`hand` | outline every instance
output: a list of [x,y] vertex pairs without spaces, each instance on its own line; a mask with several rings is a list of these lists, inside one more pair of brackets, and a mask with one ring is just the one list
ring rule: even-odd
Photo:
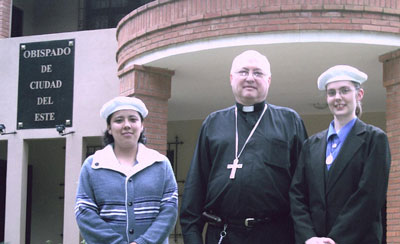
[[136,242],[132,242],[129,244],[138,244]]
[[313,237],[309,239],[304,243],[307,244],[336,244],[335,241],[334,242],[331,238],[323,237]]

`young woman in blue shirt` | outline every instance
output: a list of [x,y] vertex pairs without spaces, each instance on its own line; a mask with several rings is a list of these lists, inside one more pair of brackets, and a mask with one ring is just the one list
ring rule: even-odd
[[291,212],[294,222],[296,243],[317,244],[353,244],[357,243],[370,244],[380,244],[382,239],[382,221],[381,210],[384,206],[386,196],[391,158],[387,136],[381,129],[365,123],[359,119],[361,112],[361,101],[364,95],[361,84],[368,79],[366,74],[353,67],[345,65],[337,65],[324,72],[318,79],[318,89],[326,91],[327,104],[334,118],[327,130],[317,133],[306,140],[303,146],[298,165],[292,183],[290,192]]

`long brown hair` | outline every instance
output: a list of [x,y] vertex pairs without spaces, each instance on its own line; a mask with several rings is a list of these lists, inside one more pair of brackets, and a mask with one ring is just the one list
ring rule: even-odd
[[[358,118],[361,118],[362,112],[362,105],[361,101],[357,101],[356,108],[356,109],[355,113]],[[357,91],[358,91],[362,88],[360,84],[356,82],[354,82],[352,81],[353,84],[356,90]]]

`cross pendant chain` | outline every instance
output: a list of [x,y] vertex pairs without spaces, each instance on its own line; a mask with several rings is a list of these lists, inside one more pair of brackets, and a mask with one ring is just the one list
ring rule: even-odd
[[243,167],[243,164],[239,164],[239,158],[241,155],[248,142],[254,133],[258,126],[267,108],[267,104],[264,104],[264,109],[258,120],[254,126],[248,137],[245,142],[240,152],[238,152],[238,136],[237,117],[237,107],[235,107],[235,158],[232,164],[227,164],[227,169],[231,169],[230,178],[231,179],[235,179],[236,170]]
[[239,164],[239,161],[237,157],[236,159],[234,159],[233,163],[227,165],[227,169],[231,169],[230,178],[230,179],[234,179],[235,177],[236,171],[238,168],[242,168],[243,166],[243,164]]

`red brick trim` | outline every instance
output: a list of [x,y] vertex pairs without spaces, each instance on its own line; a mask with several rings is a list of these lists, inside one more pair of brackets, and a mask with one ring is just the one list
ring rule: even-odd
[[387,197],[387,243],[400,243],[400,49],[380,56],[379,59],[383,64],[383,85],[386,89],[387,93],[386,104],[386,129],[389,141],[392,159]]
[[0,38],[8,38],[10,37],[11,29],[11,13],[12,5],[11,0],[0,0]]
[[165,154],[167,149],[167,132],[168,110],[168,100],[171,96],[171,78],[174,74],[174,71],[146,66],[135,65],[127,69],[119,71],[118,75],[120,79],[120,95],[127,96],[134,96],[143,100],[149,110],[149,114],[145,121],[145,126],[146,130],[145,134],[148,140],[148,146],[153,149],[157,150],[161,153]]
[[116,55],[119,69],[123,68],[126,62],[146,52],[171,45],[204,39],[233,35],[287,31],[312,30],[369,31],[400,34],[400,6],[394,1],[386,0],[361,2],[357,0],[338,0],[334,3],[330,0],[296,0],[292,1],[282,0],[267,0],[261,1],[253,0],[241,1],[219,0],[208,1],[200,0],[159,0],[135,10],[121,20],[117,28],[118,51]]

